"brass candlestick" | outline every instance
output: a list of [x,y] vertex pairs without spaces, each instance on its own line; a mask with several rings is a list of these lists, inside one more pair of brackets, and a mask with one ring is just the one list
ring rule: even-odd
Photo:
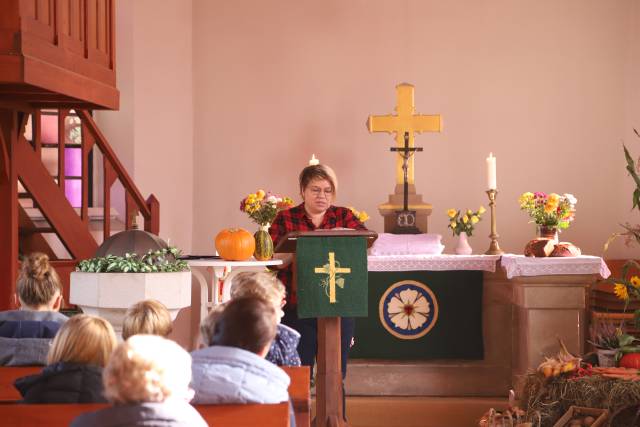
[[499,236],[497,233],[496,227],[495,202],[497,194],[497,190],[491,189],[486,192],[488,195],[490,202],[489,204],[491,212],[491,234],[488,236],[491,238],[491,242],[489,248],[484,254],[491,255],[498,255],[504,253],[500,248],[497,240]]

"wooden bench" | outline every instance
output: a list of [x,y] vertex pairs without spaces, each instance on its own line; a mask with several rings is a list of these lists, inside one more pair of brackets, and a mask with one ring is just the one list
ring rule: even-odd
[[[289,413],[288,402],[280,404],[215,405],[196,405],[195,407],[209,425],[217,427],[253,427],[258,424],[263,427],[289,427]],[[99,410],[110,406],[106,404],[43,404],[37,405],[15,404],[0,404],[0,417],[3,426],[28,427],[44,425],[49,427],[68,426],[70,422],[80,414]]]
[[[310,380],[309,367],[305,366],[301,367],[282,367],[285,372],[291,377],[291,383],[289,387],[289,392],[294,409],[297,427],[309,427],[311,412]],[[43,368],[39,366],[29,366],[27,367],[0,367],[0,403],[16,402],[22,398],[13,385],[14,381],[18,378],[39,373]]]

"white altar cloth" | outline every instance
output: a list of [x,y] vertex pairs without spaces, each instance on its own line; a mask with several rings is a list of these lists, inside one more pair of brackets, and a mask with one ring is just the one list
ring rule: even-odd
[[503,254],[501,261],[501,265],[505,269],[508,279],[519,276],[565,275],[584,274],[598,274],[603,278],[609,277],[611,273],[603,259],[599,257],[584,255],[576,257],[550,257],[540,258],[511,254]]
[[377,255],[370,255],[368,258],[368,271],[376,272],[395,271],[439,271],[462,270],[475,270],[495,272],[497,262],[501,257],[498,255]]

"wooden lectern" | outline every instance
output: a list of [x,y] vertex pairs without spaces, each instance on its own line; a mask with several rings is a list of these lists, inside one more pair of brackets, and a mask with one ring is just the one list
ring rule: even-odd
[[[317,317],[318,334],[317,370],[316,385],[316,427],[348,426],[344,420],[342,402],[343,398],[341,366],[341,334],[340,319],[339,315],[328,317]],[[377,237],[377,232],[365,230],[332,229],[328,230],[304,231],[288,233],[276,248],[274,252],[294,254],[293,267],[293,286],[298,286],[297,280],[300,275],[297,269],[297,262],[298,239],[307,238],[338,237],[340,241],[344,242],[344,238],[364,238],[366,242],[366,247],[370,247]],[[335,255],[332,251],[328,263],[322,268],[317,268],[316,273],[326,272],[331,277],[335,277],[337,271],[349,269],[335,267]],[[336,302],[336,284],[332,282],[331,292],[326,291],[330,301]],[[310,296],[298,292],[298,309],[303,299]],[[365,246],[360,245],[363,251],[366,251]],[[348,279],[344,287],[349,285]],[[351,316],[347,312],[345,316]]]

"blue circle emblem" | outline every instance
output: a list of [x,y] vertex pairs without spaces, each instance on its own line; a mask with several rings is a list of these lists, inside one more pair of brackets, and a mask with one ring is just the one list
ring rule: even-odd
[[428,333],[436,323],[438,318],[438,302],[432,290],[424,284],[413,280],[403,280],[390,286],[380,299],[379,306],[380,321],[386,330],[395,337],[402,339],[417,339]]

